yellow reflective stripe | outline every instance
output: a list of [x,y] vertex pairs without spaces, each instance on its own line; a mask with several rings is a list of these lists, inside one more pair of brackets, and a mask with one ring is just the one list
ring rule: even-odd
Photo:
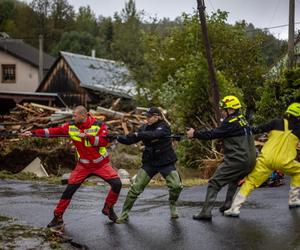
[[70,125],[69,127],[69,131],[68,132],[70,136],[71,139],[77,141],[81,141],[81,138],[76,135],[80,134],[80,130],[75,126],[74,125]]
[[240,119],[239,122],[241,126],[246,126],[247,125],[247,121],[246,120],[243,116],[239,116]]
[[100,147],[99,149],[99,153],[102,155],[106,155],[107,153],[107,149],[104,147]]
[[231,123],[237,121],[238,121],[241,126],[246,126],[247,124],[247,122],[243,115],[240,115],[236,117],[231,119],[230,121],[229,119],[229,123]]
[[232,118],[234,119],[229,120],[229,123],[231,123],[239,119],[235,118]]

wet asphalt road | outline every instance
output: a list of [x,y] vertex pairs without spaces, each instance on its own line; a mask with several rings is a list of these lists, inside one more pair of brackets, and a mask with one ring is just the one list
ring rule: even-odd
[[[289,210],[287,205],[288,193],[288,183],[283,186],[275,188],[260,188],[254,191],[242,210],[240,218],[227,218],[220,214],[216,206],[213,213],[213,222],[201,222],[192,220],[191,216],[199,211],[206,192],[206,186],[199,187],[185,188],[182,193],[179,203],[180,218],[176,220],[169,220],[168,193],[166,188],[147,188],[137,201],[130,215],[130,222],[120,225],[111,223],[107,218],[100,213],[108,187],[95,186],[91,187],[81,187],[74,196],[70,206],[63,217],[66,224],[66,234],[79,243],[85,245],[90,249],[192,249],[273,249],[300,249],[300,209]],[[14,217],[30,225],[42,227],[46,225],[52,217],[53,210],[65,186],[54,185],[15,181],[6,181],[0,180],[0,214],[2,215]],[[123,189],[118,203],[115,210],[119,213],[128,189]],[[219,195],[216,205],[220,205],[220,201],[224,198],[224,189]]]

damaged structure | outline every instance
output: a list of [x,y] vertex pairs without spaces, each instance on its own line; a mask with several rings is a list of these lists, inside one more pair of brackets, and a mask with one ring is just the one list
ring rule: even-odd
[[60,52],[60,54],[48,73],[43,80],[36,92],[51,93],[58,93],[68,106],[82,105],[89,106],[89,104],[100,104],[105,98],[108,95],[125,99],[130,100],[134,94],[135,84],[131,78],[127,67],[123,64],[115,61],[103,59],[65,52]]

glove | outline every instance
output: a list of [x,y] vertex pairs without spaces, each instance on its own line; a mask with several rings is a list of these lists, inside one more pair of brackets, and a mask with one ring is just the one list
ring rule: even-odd
[[134,139],[138,137],[138,133],[136,132],[132,133],[127,134],[127,138],[132,139]]
[[106,138],[108,142],[111,142],[117,139],[118,137],[118,135],[110,134],[108,134],[107,136],[106,134]]
[[182,137],[182,135],[172,135],[172,138],[176,141],[181,141]]

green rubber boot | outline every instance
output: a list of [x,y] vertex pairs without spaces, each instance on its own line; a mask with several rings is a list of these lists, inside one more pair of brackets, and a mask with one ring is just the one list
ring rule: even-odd
[[170,202],[169,207],[170,205],[170,209],[171,219],[175,219],[179,218],[178,212],[176,206],[175,202]]
[[129,215],[127,211],[123,211],[116,221],[117,224],[122,224],[127,222],[129,217]]
[[182,186],[180,177],[177,171],[175,170],[174,170],[164,179],[166,179],[166,183],[169,189],[169,199],[170,213],[171,219],[175,219],[179,218],[178,212],[176,207],[176,203],[179,197],[181,191],[183,187]]
[[123,207],[122,212],[118,219],[117,218],[116,223],[120,224],[125,223],[127,222],[129,217],[129,213],[132,208],[134,203],[139,195],[140,194],[141,194],[151,179],[149,175],[142,169],[140,169],[136,177],[129,190],[125,201]]

